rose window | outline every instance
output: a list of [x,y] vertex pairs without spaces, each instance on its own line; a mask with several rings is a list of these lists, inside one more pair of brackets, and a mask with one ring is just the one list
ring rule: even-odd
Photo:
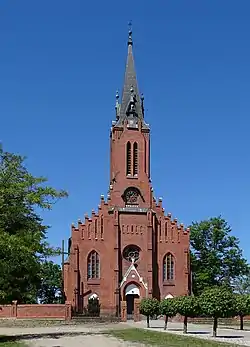
[[130,245],[126,247],[125,248],[123,252],[123,258],[130,262],[136,262],[139,258],[140,248],[138,246],[134,245]]

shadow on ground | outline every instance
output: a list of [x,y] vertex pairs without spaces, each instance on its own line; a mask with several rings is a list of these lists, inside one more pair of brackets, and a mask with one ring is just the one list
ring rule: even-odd
[[99,335],[103,333],[101,332],[53,332],[55,333],[50,333],[28,334],[24,334],[12,336],[0,336],[0,343],[7,342],[11,342],[23,340],[38,339],[43,338],[58,339],[62,337],[63,336],[67,336],[72,337],[76,336]]

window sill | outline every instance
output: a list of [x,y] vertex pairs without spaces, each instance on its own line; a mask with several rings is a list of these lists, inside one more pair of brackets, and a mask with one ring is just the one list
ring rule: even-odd
[[175,286],[175,280],[166,280],[163,282],[163,286]]
[[100,285],[101,279],[93,279],[89,278],[91,279],[87,279],[87,283],[93,285]]
[[127,175],[127,177],[126,175],[127,179],[138,179],[138,175],[133,175],[135,176],[131,175]]

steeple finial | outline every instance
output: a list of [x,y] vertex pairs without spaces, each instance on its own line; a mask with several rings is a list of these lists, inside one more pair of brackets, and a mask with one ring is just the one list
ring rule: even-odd
[[128,41],[128,45],[133,45],[132,34],[132,23],[133,22],[129,21],[128,26],[129,26]]

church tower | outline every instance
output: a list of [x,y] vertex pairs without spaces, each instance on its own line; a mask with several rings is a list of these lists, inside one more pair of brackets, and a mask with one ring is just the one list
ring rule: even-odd
[[183,224],[178,224],[177,219],[171,219],[171,213],[165,214],[161,198],[157,202],[154,196],[150,176],[150,128],[144,118],[144,98],[139,92],[133,54],[132,32],[130,29],[127,44],[128,49],[124,83],[121,98],[116,94],[116,119],[112,121],[112,126],[110,132],[110,176],[109,191],[106,201],[102,194],[97,212],[92,210],[91,216],[85,215],[84,221],[78,220],[77,226],[72,225],[70,242],[69,257],[64,265],[64,283],[66,299],[72,303],[74,313],[83,312],[90,299],[98,299],[101,305],[101,314],[121,314],[122,303],[125,304],[128,318],[132,315],[134,310],[134,300],[149,297],[163,298],[189,294],[189,230],[184,228]]
[[110,135],[111,147],[110,170],[110,193],[111,201],[114,206],[137,206],[150,208],[152,198],[150,180],[150,130],[149,126],[144,119],[144,97],[139,92],[134,63],[133,50],[132,31],[129,31],[127,60],[124,83],[121,100],[119,104],[119,94],[116,95],[116,120],[112,122],[112,126]]

